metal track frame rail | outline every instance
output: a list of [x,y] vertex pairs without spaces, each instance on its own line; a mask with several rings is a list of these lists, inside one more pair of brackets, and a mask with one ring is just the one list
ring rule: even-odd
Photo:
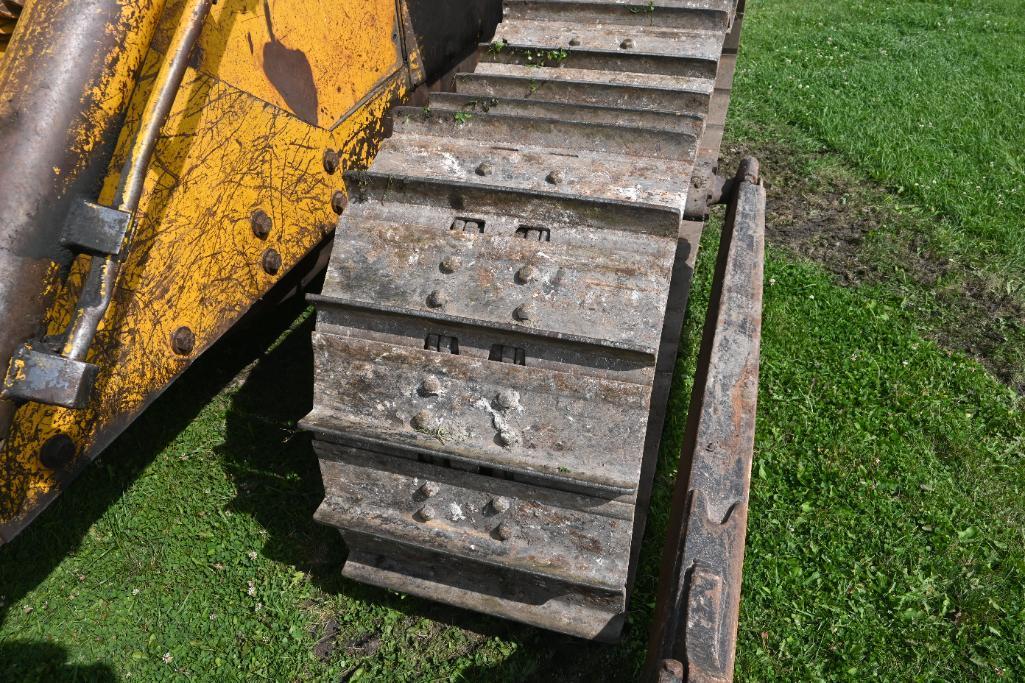
[[733,677],[757,404],[764,262],[765,191],[758,179],[758,162],[748,157],[722,194],[730,202],[721,241],[712,295],[705,325],[669,522],[644,680],[671,683],[679,681],[731,681]]

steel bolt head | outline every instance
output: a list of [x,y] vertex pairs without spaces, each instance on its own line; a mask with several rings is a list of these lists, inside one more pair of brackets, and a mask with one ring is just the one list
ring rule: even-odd
[[417,513],[417,516],[423,521],[430,521],[436,517],[436,512],[432,506],[428,505],[422,506]]
[[254,235],[261,239],[265,239],[270,233],[273,226],[273,222],[269,215],[261,209],[257,209],[251,213],[251,227]]
[[323,160],[324,170],[329,174],[333,174],[339,169],[340,159],[338,152],[333,149],[328,149],[324,151]]
[[527,303],[519,306],[513,311],[514,318],[520,321],[528,321],[533,319],[536,315],[536,308],[531,304]]
[[539,270],[534,266],[528,264],[521,267],[516,273],[516,280],[521,284],[526,284],[536,279]]
[[432,423],[432,418],[430,413],[426,410],[421,410],[412,417],[411,423],[414,428],[418,430],[429,430]]
[[635,42],[632,38],[628,38],[623,40],[620,45],[621,49],[633,49],[635,46]]
[[175,330],[171,338],[171,345],[174,352],[179,355],[189,355],[193,350],[195,346],[195,335],[191,329],[185,325]]
[[500,514],[509,510],[510,506],[510,502],[507,498],[500,496],[494,498],[490,501],[490,505],[493,511]]
[[344,191],[338,190],[333,193],[331,200],[331,206],[333,211],[337,214],[341,215],[344,211],[348,204],[348,198]]
[[569,44],[571,46],[576,47],[574,46],[578,46],[582,43],[581,42],[579,38],[573,37],[575,38],[570,39]]
[[448,297],[443,290],[434,290],[428,295],[427,302],[428,305],[433,308],[443,308],[448,302]]
[[496,395],[496,404],[503,410],[513,409],[519,405],[520,394],[516,390],[510,389],[503,389]]
[[512,525],[502,521],[495,530],[495,532],[498,538],[503,541],[509,541],[514,535],[514,529]]
[[489,162],[485,161],[480,164],[476,169],[476,174],[480,176],[490,176],[493,172],[493,165]]
[[546,178],[546,182],[550,184],[555,185],[561,184],[564,180],[564,175],[561,171],[557,170],[552,170]]
[[442,386],[441,382],[437,377],[429,376],[423,380],[420,386],[420,393],[426,396],[436,396],[441,393]]
[[515,432],[511,430],[499,430],[497,437],[499,444],[505,447],[512,447],[519,443],[520,439],[519,435]]
[[461,268],[463,263],[461,258],[458,256],[449,256],[442,260],[439,267],[440,267],[441,272],[448,274],[454,273]]
[[425,497],[432,497],[438,494],[440,489],[436,483],[432,482],[426,482],[418,489],[419,493]]
[[264,253],[262,257],[262,265],[264,270],[267,274],[274,275],[278,273],[282,265],[282,260],[280,255],[274,248],[269,248]]
[[41,464],[49,469],[54,470],[63,468],[73,460],[77,451],[75,443],[70,436],[64,433],[58,433],[46,440],[39,449],[39,457]]

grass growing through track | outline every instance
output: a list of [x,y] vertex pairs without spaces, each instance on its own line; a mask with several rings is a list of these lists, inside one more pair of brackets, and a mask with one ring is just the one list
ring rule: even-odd
[[[1022,19],[1016,3],[799,3],[794,0],[752,1],[731,122],[731,147],[772,157],[765,169],[772,203],[763,342],[762,389],[737,674],[742,680],[1013,680],[1025,677],[1025,513],[1021,502],[1025,424],[1015,367],[1025,352],[1020,332],[1021,198],[1021,53]],[[714,236],[709,234],[691,306],[673,411],[627,637],[619,647],[593,645],[344,581],[337,572],[345,553],[335,533],[310,521],[322,491],[308,440],[294,426],[310,407],[309,319],[297,308],[280,311],[261,328],[237,335],[206,356],[27,532],[0,552],[0,680],[630,680],[643,651],[671,478],[708,284]],[[998,295],[1008,298],[998,308],[986,307]]]

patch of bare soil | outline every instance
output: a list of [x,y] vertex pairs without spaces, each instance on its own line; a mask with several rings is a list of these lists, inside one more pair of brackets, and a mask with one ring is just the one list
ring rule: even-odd
[[721,174],[736,167],[742,155],[754,155],[760,160],[762,177],[767,189],[767,239],[771,244],[821,264],[844,286],[882,285],[917,309],[927,335],[946,348],[961,351],[979,360],[1002,381],[1025,395],[1025,303],[1011,295],[997,278],[936,253],[929,242],[938,218],[900,211],[894,195],[849,167],[832,151],[796,152],[781,142],[755,143],[746,140],[724,145]]

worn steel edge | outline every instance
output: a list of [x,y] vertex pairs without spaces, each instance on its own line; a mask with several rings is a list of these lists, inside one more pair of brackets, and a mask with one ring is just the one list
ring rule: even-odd
[[644,680],[668,683],[676,680],[731,682],[733,675],[757,403],[764,255],[765,190],[758,181],[758,162],[745,158],[733,184],[718,257],[711,301],[706,319],[668,528]]

